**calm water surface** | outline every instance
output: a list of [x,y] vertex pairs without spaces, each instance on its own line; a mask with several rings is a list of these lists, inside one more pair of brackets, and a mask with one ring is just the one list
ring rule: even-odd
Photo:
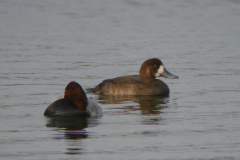
[[[240,159],[240,40],[240,0],[148,0],[108,0],[98,1],[76,0],[64,1],[0,0],[0,7],[0,111],[0,155],[1,159],[113,159],[150,159],[180,160],[187,159]],[[87,93],[87,95],[94,98],[102,107],[105,116],[99,118],[45,118],[43,114],[51,98],[57,94],[62,93],[66,85],[73,80],[79,82],[84,89],[93,87],[105,79],[126,75],[137,74],[143,61],[154,57],[160,58],[170,72],[180,77],[180,79],[163,79],[168,85],[171,91],[169,97],[128,96],[124,97],[101,96]]]

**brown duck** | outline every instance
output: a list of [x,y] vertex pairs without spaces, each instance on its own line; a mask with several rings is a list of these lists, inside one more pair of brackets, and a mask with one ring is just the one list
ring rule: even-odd
[[94,88],[89,90],[92,91],[90,92],[106,95],[165,95],[169,94],[169,87],[161,80],[155,78],[157,77],[164,77],[174,79],[178,79],[178,76],[172,74],[165,69],[163,64],[160,60],[156,58],[152,58],[145,61],[141,66],[140,71],[140,75],[123,76],[105,80]]

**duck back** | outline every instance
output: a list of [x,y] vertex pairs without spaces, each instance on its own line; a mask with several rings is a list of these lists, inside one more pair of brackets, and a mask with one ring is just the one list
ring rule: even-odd
[[126,76],[118,77],[113,79],[109,79],[105,80],[94,88],[92,91],[93,93],[97,93],[105,95],[165,95],[169,94],[169,89],[167,85],[162,81],[157,79],[153,79],[150,81],[146,83],[145,83],[140,80],[140,76],[136,75],[131,75],[133,76]]
[[87,111],[82,111],[76,107],[73,103],[73,102],[68,99],[63,99],[65,98],[61,99],[60,99],[50,104],[47,108],[44,113],[45,116],[50,116],[55,117],[53,116],[62,117],[90,117],[90,113]]

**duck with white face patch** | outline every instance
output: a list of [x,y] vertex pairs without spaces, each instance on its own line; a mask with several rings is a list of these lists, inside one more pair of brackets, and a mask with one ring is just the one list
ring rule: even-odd
[[163,64],[160,60],[156,58],[152,58],[145,61],[142,65],[140,69],[140,75],[138,75],[124,76],[105,80],[94,88],[89,90],[92,91],[90,92],[106,95],[166,95],[170,93],[168,86],[162,81],[158,79],[155,78],[158,77],[162,77],[174,79],[178,79],[178,76],[172,74],[165,69]]
[[161,64],[155,76],[156,77],[163,77],[173,79],[178,79],[179,77],[173,74],[166,70],[166,68],[162,65]]

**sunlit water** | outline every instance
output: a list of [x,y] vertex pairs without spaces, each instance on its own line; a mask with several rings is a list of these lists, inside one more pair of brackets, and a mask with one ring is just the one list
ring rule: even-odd
[[[25,0],[0,0],[0,7],[0,111],[0,159],[131,159],[164,159],[168,160],[191,159],[240,159],[240,29],[240,0],[152,0],[148,1],[140,0],[106,0],[100,1],[74,0],[66,1],[62,0],[52,1],[43,0],[39,1]],[[88,93],[87,96],[92,97],[102,106],[104,116],[100,118],[47,118],[42,115],[52,97],[63,92],[66,85],[73,80],[79,82],[84,89],[93,87],[105,79],[126,75],[137,74],[143,61],[154,57],[160,58],[170,72],[180,77],[180,79],[163,79],[168,85],[171,92],[169,97],[128,96],[124,97],[118,97],[100,96]]]

